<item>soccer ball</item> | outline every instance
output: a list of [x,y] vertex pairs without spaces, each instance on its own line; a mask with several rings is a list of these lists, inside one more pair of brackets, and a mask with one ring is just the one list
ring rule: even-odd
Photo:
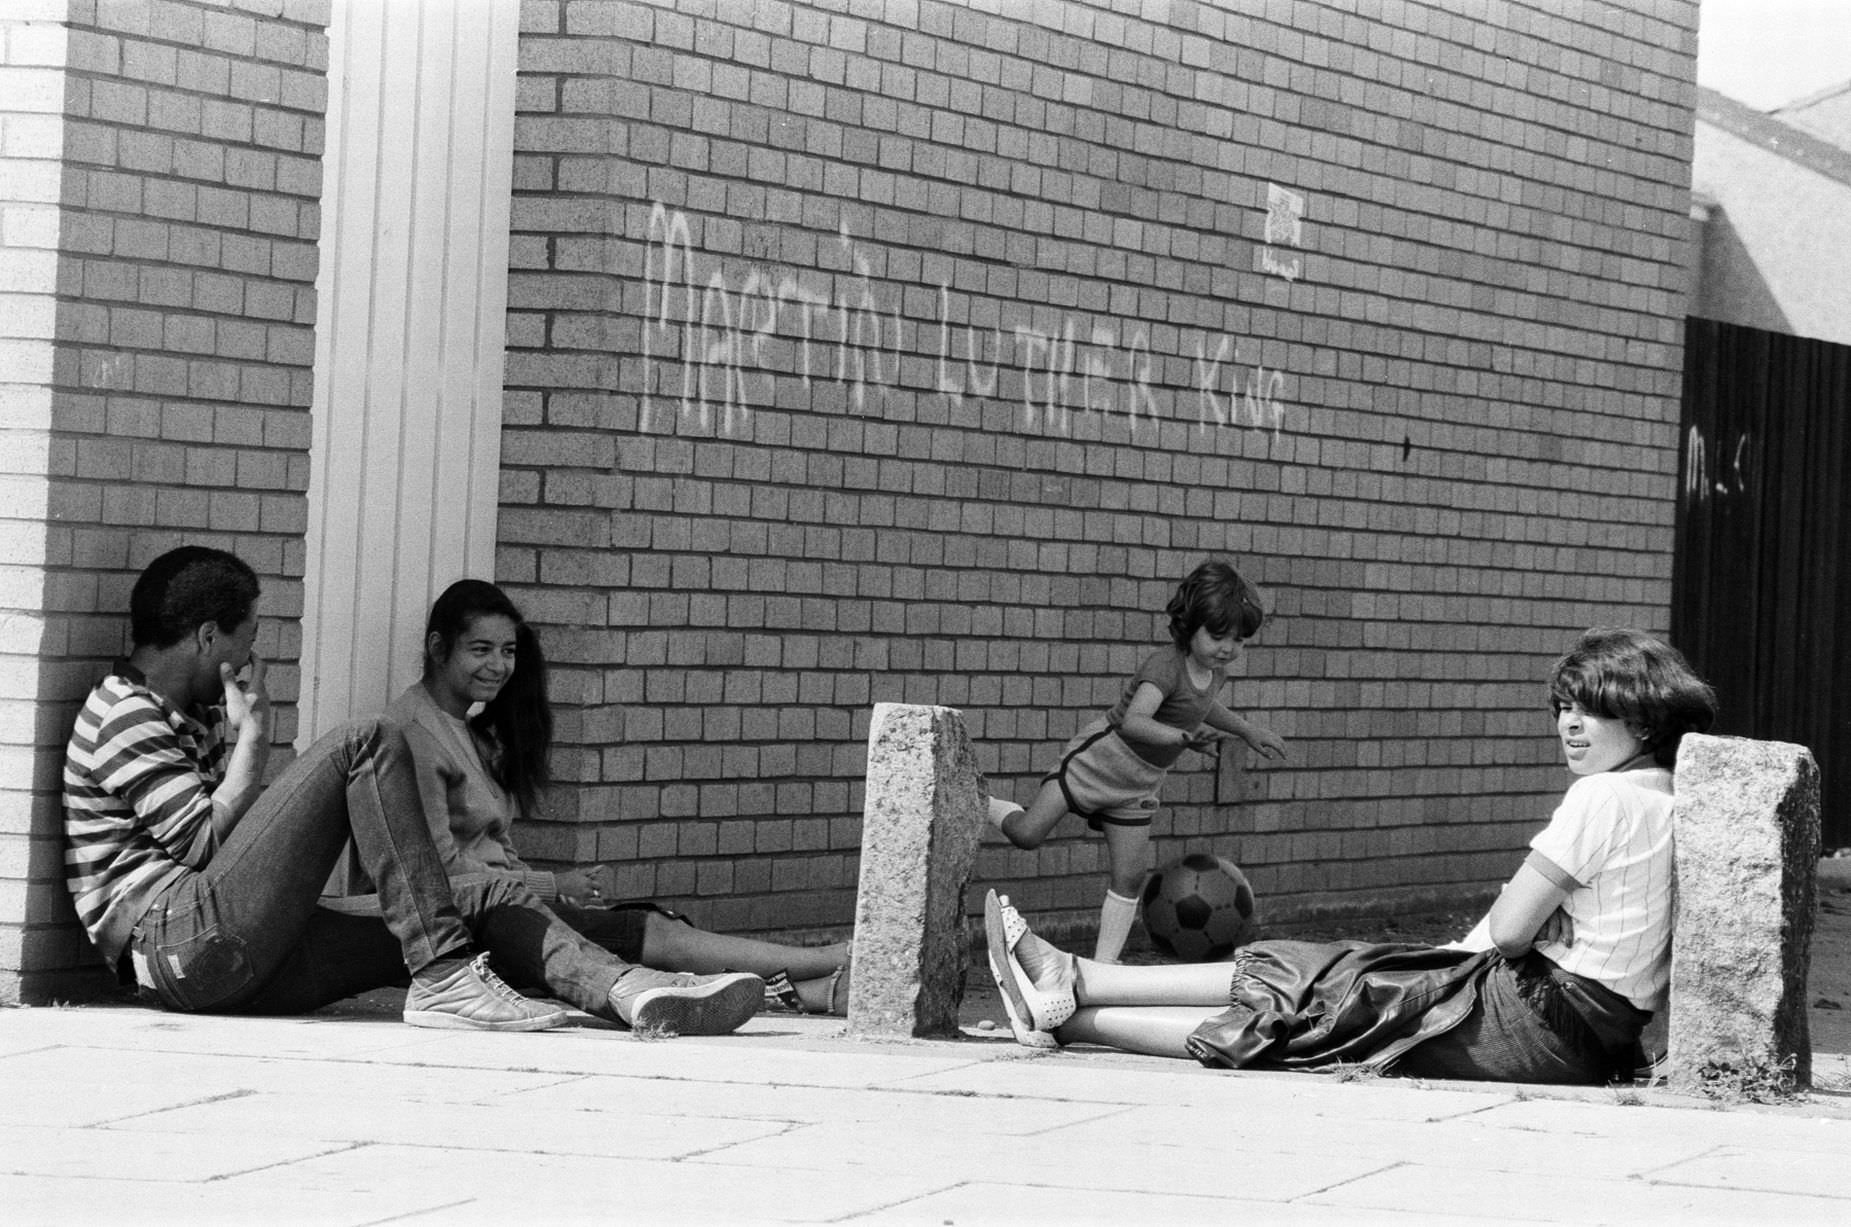
[[1256,932],[1254,892],[1241,870],[1231,860],[1205,853],[1191,853],[1150,877],[1142,893],[1142,912],[1145,929],[1157,951],[1187,962],[1208,962],[1228,958],[1236,947],[1252,940]]

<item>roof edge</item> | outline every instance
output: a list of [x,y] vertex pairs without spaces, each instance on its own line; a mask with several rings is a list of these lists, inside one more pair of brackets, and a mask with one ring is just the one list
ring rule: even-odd
[[1788,160],[1847,186],[1851,186],[1851,151],[1811,134],[1771,114],[1754,109],[1711,88],[1699,86],[1697,90],[1696,121],[1719,128]]
[[1769,114],[1780,115],[1800,111],[1827,101],[1847,93],[1851,93],[1851,80],[1824,88],[1813,93],[1791,101],[1773,109]]

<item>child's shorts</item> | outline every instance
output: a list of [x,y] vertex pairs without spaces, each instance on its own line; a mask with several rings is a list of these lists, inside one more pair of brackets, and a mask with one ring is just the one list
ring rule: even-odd
[[1132,827],[1149,826],[1160,803],[1156,792],[1168,769],[1153,765],[1136,754],[1112,726],[1102,719],[1086,726],[1064,749],[1059,767],[1043,779],[1059,784],[1070,811],[1084,818],[1095,832],[1107,825]]

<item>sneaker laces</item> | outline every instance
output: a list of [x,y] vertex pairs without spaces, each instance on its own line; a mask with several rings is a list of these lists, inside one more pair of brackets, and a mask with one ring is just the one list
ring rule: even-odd
[[514,989],[499,977],[489,966],[489,954],[485,952],[475,956],[470,965],[471,969],[493,994],[511,1002],[529,1007],[533,1004],[530,998]]
[[696,987],[714,976],[685,972],[670,972],[635,964],[621,976],[614,987],[622,990],[626,993],[648,991],[657,989]]

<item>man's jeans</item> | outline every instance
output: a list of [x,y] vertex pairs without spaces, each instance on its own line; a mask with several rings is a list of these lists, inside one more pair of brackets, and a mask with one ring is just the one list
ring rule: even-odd
[[[178,880],[140,919],[131,942],[138,978],[167,1008],[186,1011],[305,1013],[359,992],[408,982],[408,970],[470,951],[472,934],[514,973],[538,980],[570,1003],[610,1018],[608,990],[629,967],[574,934],[518,883],[449,880],[429,834],[407,744],[397,727],[382,719],[350,722],[317,741],[257,799],[203,870]],[[316,900],[349,839],[378,892],[384,919],[321,910]]]

